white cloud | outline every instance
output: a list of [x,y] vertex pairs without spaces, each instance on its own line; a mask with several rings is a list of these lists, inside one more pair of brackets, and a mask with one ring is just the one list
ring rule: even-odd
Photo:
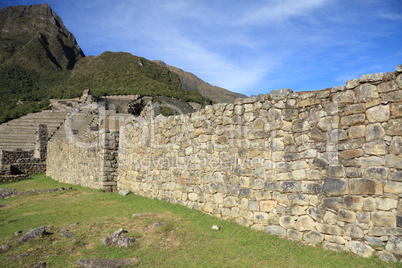
[[[295,1],[291,0],[281,1],[277,1],[269,1],[264,3],[264,5],[254,5],[238,20],[236,20],[237,23],[243,25],[258,25],[270,23],[282,23],[287,20],[295,16],[307,16],[309,12],[321,7],[329,1],[325,0],[303,0]],[[251,6],[253,3],[251,1]]]

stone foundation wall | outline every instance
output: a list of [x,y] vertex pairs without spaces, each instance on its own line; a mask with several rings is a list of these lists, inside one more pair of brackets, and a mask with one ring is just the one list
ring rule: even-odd
[[394,261],[402,258],[402,73],[402,66],[398,66],[397,72],[366,75],[346,82],[345,86],[331,88],[314,92],[293,92],[288,89],[276,90],[267,95],[239,100],[232,104],[216,104],[193,114],[166,118],[162,116],[147,121],[140,119],[120,130],[120,137],[118,177],[118,189],[127,189],[144,196],[181,204],[223,218],[233,218],[238,223],[252,228],[310,244],[322,244],[324,248],[339,251],[350,250],[366,258],[376,252],[381,258]]

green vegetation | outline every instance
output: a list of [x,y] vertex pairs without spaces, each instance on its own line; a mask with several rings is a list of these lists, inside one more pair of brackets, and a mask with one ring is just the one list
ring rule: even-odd
[[[83,58],[76,64],[73,70],[60,70],[53,73],[39,72],[26,68],[22,68],[16,64],[0,66],[0,92],[3,97],[0,101],[0,107],[4,111],[0,116],[0,123],[16,118],[28,113],[35,112],[48,108],[50,98],[62,99],[80,97],[84,89],[89,88],[94,96],[139,94],[146,96],[162,96],[175,98],[184,101],[196,102],[203,105],[212,103],[212,101],[196,92],[186,90],[181,87],[178,75],[171,72],[167,69],[143,58],[134,56],[128,53],[120,53],[105,52],[97,57],[91,56]],[[20,100],[22,104],[17,105]]]
[[[324,250],[319,246],[315,247],[304,245],[252,230],[229,221],[222,220],[185,207],[142,197],[132,194],[121,196],[116,193],[104,193],[100,191],[73,185],[74,190],[16,196],[0,201],[4,205],[0,210],[0,245],[7,244],[12,247],[0,255],[0,262],[3,267],[29,267],[41,261],[45,261],[49,267],[73,267],[76,260],[84,258],[132,258],[137,261],[131,266],[154,267],[309,267],[397,267],[399,264],[388,264],[381,261],[376,257],[365,259],[351,253],[338,253]],[[11,188],[28,190],[33,189],[42,190],[72,186],[56,182],[39,174],[28,180],[0,185],[0,188]],[[100,239],[108,236],[120,227],[129,232],[124,236],[136,238],[135,244],[127,248],[107,247],[100,243]],[[17,242],[21,237],[13,234],[20,229],[25,231],[42,226],[53,225],[47,229],[53,233],[21,244]],[[76,235],[71,238],[60,235],[61,229],[67,229]],[[9,258],[24,253],[33,254],[23,258]],[[154,227],[154,222],[163,222],[164,226]],[[217,224],[221,229],[211,230],[212,224]]]
[[194,91],[189,91],[183,88],[178,75],[172,72],[168,68],[142,58],[126,53],[105,52],[96,57],[92,56],[86,57],[78,46],[74,37],[64,26],[61,20],[51,9],[48,4],[40,5],[7,7],[0,10],[0,83],[0,110],[0,123],[16,118],[28,113],[35,112],[48,108],[50,98],[61,99],[80,97],[84,89],[90,88],[94,96],[139,94],[146,96],[162,96],[175,98],[184,101],[196,102],[203,105],[210,104],[211,100]]

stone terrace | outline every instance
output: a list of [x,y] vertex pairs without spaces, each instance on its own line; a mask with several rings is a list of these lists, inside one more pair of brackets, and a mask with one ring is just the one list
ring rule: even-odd
[[39,124],[46,124],[48,131],[48,138],[50,138],[63,123],[66,117],[67,113],[66,111],[47,110],[37,113],[29,114],[20,118],[10,121],[0,125],[0,149],[5,150],[13,150],[18,149],[27,150],[31,150],[35,149],[36,136],[37,128]]

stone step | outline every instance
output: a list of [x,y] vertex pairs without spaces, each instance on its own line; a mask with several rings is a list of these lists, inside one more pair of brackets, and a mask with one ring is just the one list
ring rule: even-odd
[[45,120],[27,119],[23,119],[23,120],[16,122],[15,122],[11,124],[6,123],[3,125],[8,127],[21,126],[36,126],[41,124],[45,124],[49,126],[52,125],[56,125],[61,123],[61,120],[59,119],[52,119],[47,121]]
[[31,144],[32,143],[18,144],[1,144],[0,142],[0,149],[5,150],[13,150],[17,149],[28,150],[34,150],[35,148],[35,143]]
[[9,135],[0,135],[0,141],[7,141],[12,140],[20,142],[29,141],[36,141],[36,135],[32,135],[28,136],[26,135],[13,135],[15,136]]

